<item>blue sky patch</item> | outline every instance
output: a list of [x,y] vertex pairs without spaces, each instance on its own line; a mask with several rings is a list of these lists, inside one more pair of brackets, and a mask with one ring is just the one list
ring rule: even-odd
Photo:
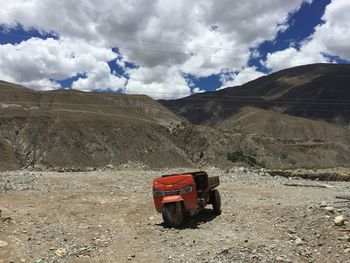
[[58,39],[57,35],[52,33],[42,33],[37,30],[33,29],[28,30],[24,30],[22,26],[18,25],[16,27],[10,28],[3,26],[5,25],[0,25],[0,44],[18,44],[22,42],[36,37],[37,38],[45,39],[50,38]]

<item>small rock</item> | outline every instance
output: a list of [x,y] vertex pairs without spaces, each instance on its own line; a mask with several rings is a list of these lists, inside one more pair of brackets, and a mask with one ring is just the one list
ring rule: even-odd
[[347,235],[344,236],[336,238],[339,240],[345,241],[349,241],[350,243],[350,237]]
[[55,252],[56,255],[60,257],[62,257],[66,255],[66,249],[64,248],[58,248]]
[[228,254],[229,252],[229,250],[230,249],[226,248],[224,249],[219,253],[222,254]]
[[327,203],[324,201],[323,200],[319,206],[322,208],[323,207],[327,207]]
[[324,208],[327,212],[334,213],[335,208],[331,206],[328,206]]
[[148,218],[150,219],[148,220],[154,220],[154,217],[152,216]]
[[288,229],[287,232],[287,233],[292,234],[296,234],[296,231],[292,229]]
[[283,262],[284,261],[283,257],[279,256],[276,258],[277,263],[278,262]]
[[350,253],[350,248],[346,248],[345,250],[344,248],[344,253]]
[[12,220],[13,219],[9,216],[1,218],[0,219],[1,221],[5,223],[10,223]]
[[304,243],[302,239],[299,237],[298,236],[295,240],[295,244],[298,245],[302,245]]
[[8,243],[4,241],[0,240],[0,247],[4,247],[8,245]]
[[343,226],[345,223],[345,218],[341,215],[336,217],[335,216],[334,223],[336,226]]

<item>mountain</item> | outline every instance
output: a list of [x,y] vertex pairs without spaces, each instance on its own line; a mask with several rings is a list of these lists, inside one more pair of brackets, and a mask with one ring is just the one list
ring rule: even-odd
[[227,88],[217,91],[197,94],[181,99],[165,101],[165,100],[160,101],[162,104],[188,120],[194,124],[202,124],[211,126],[220,125],[220,123],[238,114],[242,108],[247,106],[315,120],[321,120],[346,125],[350,122],[350,65],[344,64],[312,64],[283,70],[257,79],[240,86]]
[[182,99],[158,102],[147,96],[104,93],[93,92],[89,93],[72,90],[36,91],[0,80],[0,170],[10,170],[33,166],[38,167],[100,167],[110,164],[116,165],[130,162],[139,162],[154,168],[163,167],[204,167],[208,166],[229,167],[236,165],[251,165],[270,168],[323,168],[344,166],[350,167],[350,130],[347,126],[349,119],[348,109],[350,65],[337,65],[317,64],[284,70],[239,86],[210,93],[198,94]]
[[166,127],[171,123],[183,122],[183,119],[179,117],[151,98],[141,95],[130,95],[103,93],[88,93],[70,90],[61,90],[40,92],[2,81],[0,85],[0,169],[12,169],[34,165],[73,167],[89,166],[96,167],[133,161],[142,162],[154,167],[160,167],[178,165],[187,166],[191,165],[182,150],[176,146],[176,141],[170,135]]
[[[187,132],[182,138],[189,138],[185,146],[187,152],[198,148],[197,141],[202,140],[202,145],[209,145],[204,151],[216,164],[220,163],[224,166],[229,166],[227,155],[233,156],[237,159],[243,159],[242,155],[253,157],[259,162],[268,167],[326,167],[349,166],[350,140],[350,131],[348,127],[350,122],[350,65],[326,64],[313,64],[284,70],[256,79],[241,86],[228,88],[217,91],[198,94],[175,100],[159,101],[165,106],[182,116],[201,130],[194,136]],[[190,157],[196,153],[192,152]]]

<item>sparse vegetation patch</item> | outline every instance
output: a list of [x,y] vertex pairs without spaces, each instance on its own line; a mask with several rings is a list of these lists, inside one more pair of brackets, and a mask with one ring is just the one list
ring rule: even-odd
[[263,163],[258,161],[255,156],[251,155],[252,154],[247,154],[242,151],[234,151],[236,152],[231,152],[227,153],[227,159],[233,162],[242,162],[252,166],[264,167],[264,165]]

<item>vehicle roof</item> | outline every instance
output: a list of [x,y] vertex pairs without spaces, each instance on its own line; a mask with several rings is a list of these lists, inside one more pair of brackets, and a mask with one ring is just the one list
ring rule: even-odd
[[160,177],[165,177],[178,176],[182,176],[180,175],[184,176],[188,175],[189,176],[199,176],[203,175],[207,176],[207,173],[204,171],[197,171],[195,172],[191,172],[176,174],[163,175]]

